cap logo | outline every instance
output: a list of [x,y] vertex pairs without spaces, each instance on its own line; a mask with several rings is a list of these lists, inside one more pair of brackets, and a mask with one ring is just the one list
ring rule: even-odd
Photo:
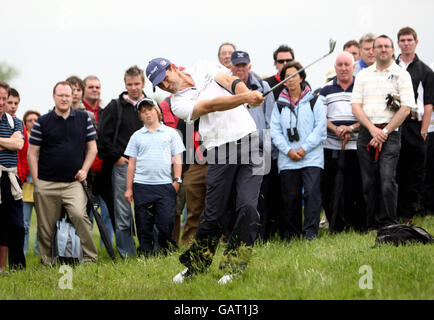
[[152,74],[157,71],[158,67],[159,66],[155,66],[150,72],[150,74]]
[[243,58],[244,57],[244,53],[240,52],[238,53],[237,54],[238,58]]
[[160,65],[165,66],[167,65],[167,62],[165,60],[161,60],[163,61],[160,61]]

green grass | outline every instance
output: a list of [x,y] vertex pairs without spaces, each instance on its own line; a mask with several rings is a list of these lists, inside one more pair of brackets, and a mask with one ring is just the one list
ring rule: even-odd
[[[39,261],[39,257],[31,251],[27,256],[27,268],[22,271],[14,271],[4,276],[0,276],[0,300],[17,299],[50,299],[135,300],[139,299],[152,300],[203,300],[211,299],[224,300],[250,300],[353,299],[357,300],[376,299],[396,300],[407,299],[430,300],[434,299],[433,264],[433,245],[384,246],[373,248],[376,234],[370,233],[363,234],[352,232],[330,235],[328,230],[320,230],[320,237],[312,241],[296,240],[288,244],[277,239],[265,244],[258,244],[255,248],[250,262],[244,273],[235,281],[225,286],[221,286],[216,282],[223,274],[218,269],[218,265],[222,258],[223,247],[219,247],[213,263],[208,271],[183,284],[172,284],[172,277],[184,268],[178,261],[180,250],[166,257],[119,259],[115,262],[111,261],[104,249],[100,248],[98,263],[76,266],[72,272],[72,290],[59,288],[59,282],[63,275],[59,271],[59,266],[51,268],[42,266]],[[362,266],[370,266],[372,270],[372,289],[360,289],[358,280],[366,274],[358,272]],[[415,218],[414,224],[422,227],[430,233],[434,233],[434,216]],[[32,248],[35,229],[33,217],[30,239]],[[93,233],[95,241],[99,245],[99,235],[96,226]]]

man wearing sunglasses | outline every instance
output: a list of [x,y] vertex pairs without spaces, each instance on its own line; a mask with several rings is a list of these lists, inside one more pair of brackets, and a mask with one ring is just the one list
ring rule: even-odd
[[[285,64],[295,59],[294,52],[292,48],[286,45],[280,45],[273,53],[274,64],[277,70],[276,74],[270,77],[263,79],[269,84],[271,88],[281,81],[280,76],[279,76],[282,69]],[[282,86],[278,88],[273,92],[275,100],[277,100],[280,94],[284,87]]]

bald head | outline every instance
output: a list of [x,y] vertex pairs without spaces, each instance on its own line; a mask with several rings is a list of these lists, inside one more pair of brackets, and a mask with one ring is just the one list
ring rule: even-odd
[[337,77],[338,83],[343,84],[351,84],[353,80],[353,74],[355,66],[354,63],[354,59],[353,55],[348,52],[343,52],[339,53],[336,59],[335,64],[336,75]]

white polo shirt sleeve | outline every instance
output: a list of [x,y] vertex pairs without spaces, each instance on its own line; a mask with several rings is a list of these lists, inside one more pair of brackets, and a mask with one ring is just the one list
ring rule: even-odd
[[174,114],[178,117],[188,122],[192,121],[191,117],[195,106],[202,91],[206,89],[209,84],[214,81],[217,74],[223,72],[231,74],[230,70],[220,64],[207,61],[199,61],[192,67],[186,69],[182,72],[188,74],[193,78],[195,86],[178,92],[172,96],[171,107]]

